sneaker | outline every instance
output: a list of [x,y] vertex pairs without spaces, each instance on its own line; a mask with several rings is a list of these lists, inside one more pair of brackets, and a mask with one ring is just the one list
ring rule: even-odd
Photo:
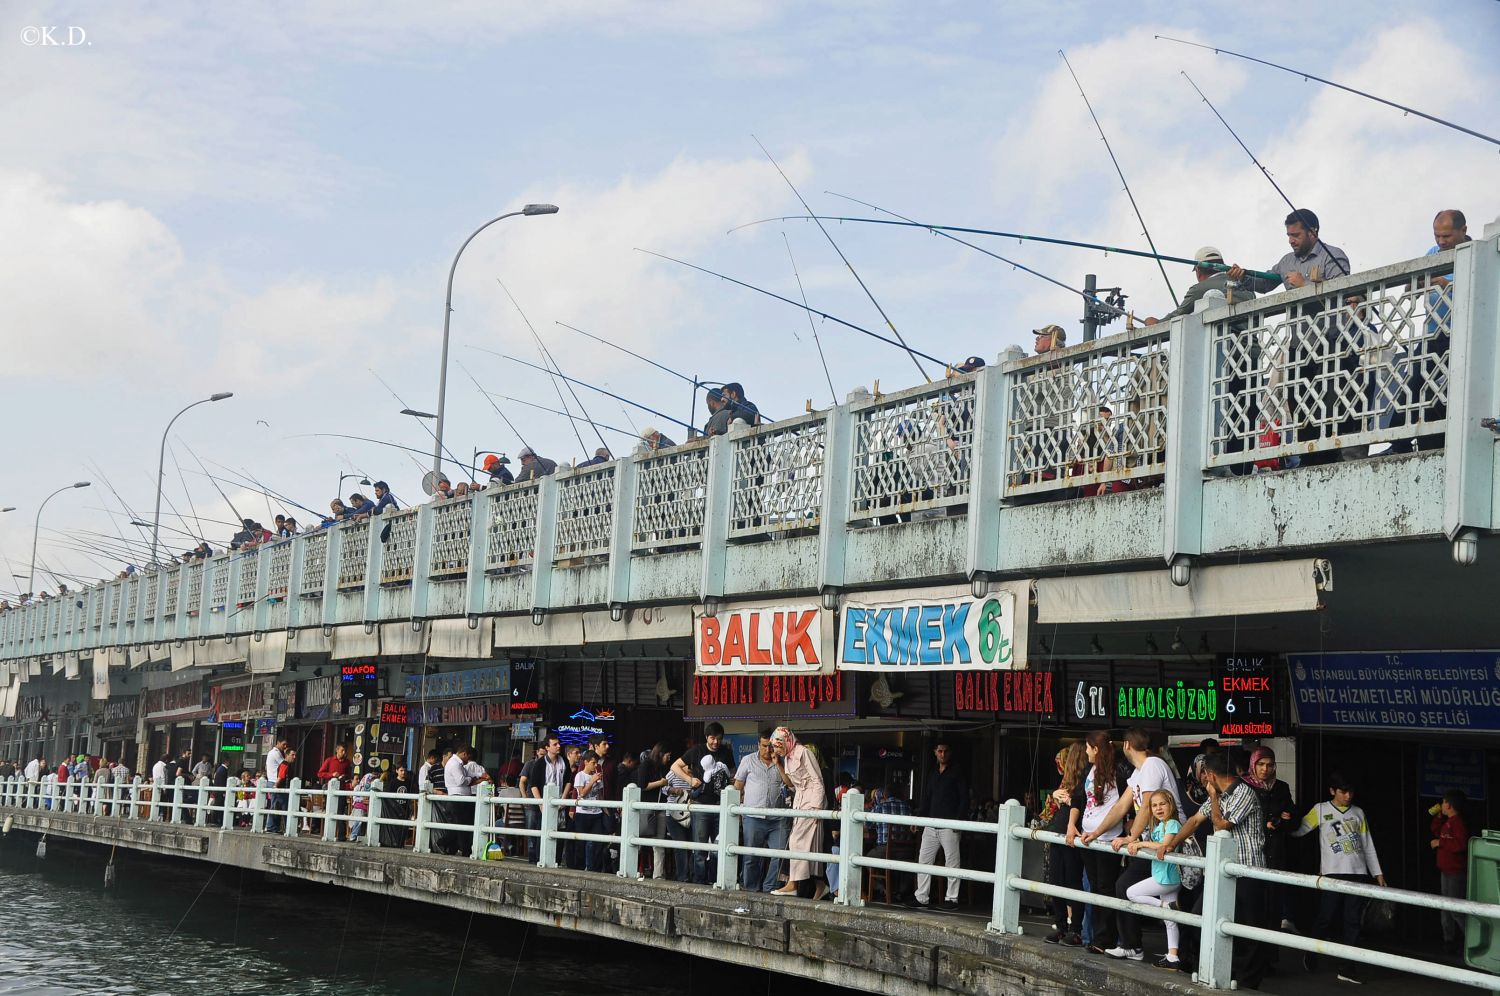
[[1053,944],[1057,944],[1061,943],[1066,935],[1063,931],[1054,930],[1043,939],[1045,943]]
[[908,909],[922,911],[928,911],[930,908],[929,904],[919,901],[914,896],[907,899],[903,905]]
[[1144,959],[1144,953],[1142,949],[1136,948],[1126,948],[1122,946],[1117,946],[1104,951],[1104,954],[1110,957],[1120,959],[1127,959],[1135,961],[1140,961]]
[[1336,974],[1337,981],[1350,984],[1359,985],[1364,984],[1348,970],[1342,970]]
[[1082,937],[1076,932],[1070,932],[1062,937],[1061,944],[1067,946],[1082,946]]
[[937,903],[936,907],[940,912],[955,913],[959,911],[960,907],[957,902],[944,900]]
[[1280,930],[1293,933],[1299,933],[1295,923],[1288,918],[1283,918],[1280,923]]
[[1180,959],[1164,955],[1153,962],[1154,967],[1167,970],[1182,971],[1182,963]]

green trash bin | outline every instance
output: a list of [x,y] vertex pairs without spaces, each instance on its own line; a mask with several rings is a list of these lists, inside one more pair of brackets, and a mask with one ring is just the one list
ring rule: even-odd
[[[1500,831],[1486,829],[1481,836],[1470,839],[1468,854],[1467,897],[1473,901],[1500,905]],[[1472,968],[1500,974],[1500,928],[1500,919],[1470,916],[1465,919],[1464,954],[1466,963]]]

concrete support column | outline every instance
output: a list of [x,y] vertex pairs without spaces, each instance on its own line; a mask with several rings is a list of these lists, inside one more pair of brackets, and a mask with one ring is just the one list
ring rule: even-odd
[[555,567],[556,514],[559,500],[559,484],[553,475],[540,478],[538,496],[538,515],[536,529],[532,581],[532,608],[547,609],[551,603],[551,583]]
[[722,601],[725,589],[725,577],[728,530],[732,510],[731,501],[733,442],[726,436],[720,435],[710,438],[708,447],[704,518],[701,545],[700,601]]
[[[1445,480],[1443,527],[1450,541],[1469,531],[1494,529],[1494,501],[1497,436],[1479,424],[1481,418],[1500,418],[1500,398],[1497,339],[1500,334],[1500,237],[1485,241],[1473,241],[1456,247],[1451,316],[1452,331],[1448,369],[1448,415],[1444,458]],[[1460,547],[1455,545],[1454,556],[1461,564],[1472,561],[1462,556]]]
[[841,590],[845,584],[846,556],[849,521],[854,434],[854,416],[846,405],[831,408],[827,414],[825,447],[822,467],[823,483],[818,544],[817,587],[820,592]]
[[633,560],[634,517],[637,495],[638,458],[628,457],[617,461],[614,480],[613,517],[607,573],[607,600],[610,605],[628,605],[630,598],[631,571]]
[[[1164,511],[1163,558],[1170,567],[1175,561],[1185,567],[1185,559],[1201,555],[1203,548],[1203,496],[1208,453],[1208,441],[1213,418],[1212,387],[1213,348],[1208,331],[1199,317],[1191,315],[1173,320],[1170,333]],[[1174,584],[1179,575],[1174,571]]]
[[1010,377],[1002,366],[988,366],[975,373],[974,407],[971,418],[972,432],[969,474],[969,497],[967,515],[968,537],[965,571],[970,579],[993,573],[1001,569],[1001,512],[1006,474]]

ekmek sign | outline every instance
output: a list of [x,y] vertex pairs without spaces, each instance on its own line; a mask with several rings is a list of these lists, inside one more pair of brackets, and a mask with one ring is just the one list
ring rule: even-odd
[[969,588],[943,588],[891,593],[889,598],[874,596],[867,600],[850,597],[843,599],[837,665],[840,670],[884,671],[913,668],[952,670],[1025,670],[1030,582],[994,585],[982,598],[974,598]]

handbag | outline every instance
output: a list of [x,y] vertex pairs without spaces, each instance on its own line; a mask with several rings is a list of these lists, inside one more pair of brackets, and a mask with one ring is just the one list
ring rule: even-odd
[[[1185,890],[1196,890],[1201,886],[1204,876],[1202,868],[1179,865],[1181,887]],[[1180,844],[1180,853],[1185,856],[1201,858],[1204,856],[1196,836],[1190,835]]]

